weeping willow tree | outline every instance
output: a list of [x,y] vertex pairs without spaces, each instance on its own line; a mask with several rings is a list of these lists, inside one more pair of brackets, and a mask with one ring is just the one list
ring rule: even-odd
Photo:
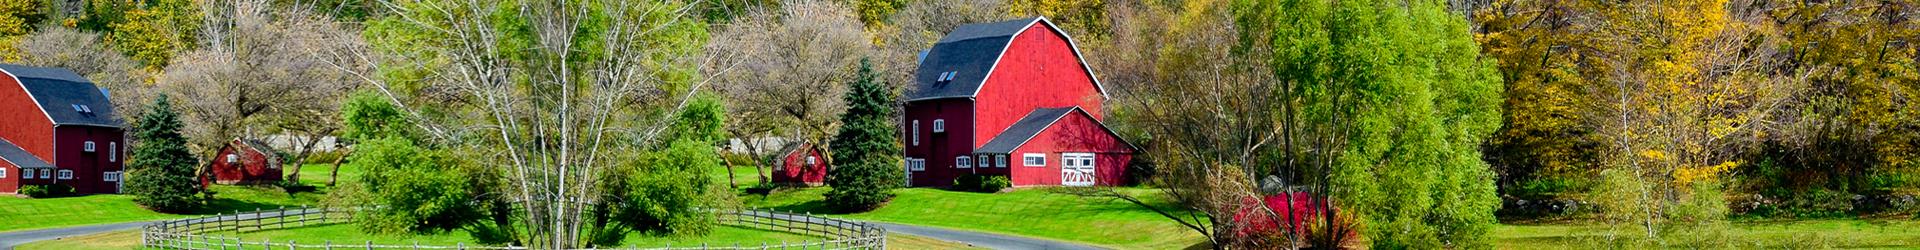
[[[354,72],[403,115],[425,147],[454,152],[456,157],[493,173],[468,173],[481,188],[470,196],[478,202],[496,202],[494,224],[469,227],[503,231],[507,241],[539,249],[565,249],[607,244],[593,239],[605,237],[604,228],[650,230],[645,228],[606,226],[609,211],[669,211],[677,213],[701,213],[696,209],[605,209],[657,197],[631,197],[643,192],[610,188],[647,185],[607,185],[624,177],[613,173],[627,173],[653,165],[688,161],[659,159],[643,151],[698,152],[703,143],[667,146],[673,127],[704,86],[699,76],[707,34],[697,16],[689,15],[689,5],[672,1],[563,0],[400,0],[379,2],[391,14],[369,22],[363,37],[342,39],[364,39],[363,49],[326,53],[343,70]],[[699,216],[653,215],[658,218],[712,218]],[[670,192],[697,196],[712,192]],[[706,203],[681,202],[672,205],[688,206]]]

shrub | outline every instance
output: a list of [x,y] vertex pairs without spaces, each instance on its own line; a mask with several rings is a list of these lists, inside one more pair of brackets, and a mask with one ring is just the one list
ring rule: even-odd
[[55,184],[51,185],[24,185],[17,191],[19,194],[34,198],[51,198],[71,196],[71,195],[75,194],[75,190],[71,187],[64,184]]
[[953,190],[992,193],[1011,187],[1011,181],[1005,176],[984,175],[974,174],[967,174],[955,179],[952,188]]
[[[1243,201],[1241,207],[1233,217],[1234,234],[1239,241],[1230,243],[1245,248],[1285,248],[1288,235],[1299,237],[1308,247],[1323,249],[1343,249],[1350,248],[1356,244],[1359,232],[1356,217],[1352,215],[1323,202],[1321,198],[1307,192],[1292,192],[1292,193],[1268,195],[1260,199],[1249,198]],[[1321,208],[1332,208],[1334,216],[1332,221],[1322,221],[1326,213]],[[1262,206],[1273,211],[1272,215],[1262,210]]]

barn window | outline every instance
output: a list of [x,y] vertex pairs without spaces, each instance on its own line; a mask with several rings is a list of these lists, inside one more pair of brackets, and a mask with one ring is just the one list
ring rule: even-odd
[[6,178],[7,176],[7,172],[6,168],[0,168],[0,178]]
[[118,149],[117,142],[110,142],[108,149],[109,149],[109,162],[116,162],[118,157],[117,156]]
[[911,124],[911,130],[909,130],[911,136],[912,145],[917,146],[920,144],[919,130],[920,126],[918,120],[913,120]]
[[58,179],[65,180],[72,179],[73,177],[73,172],[70,170],[64,170],[64,169],[58,171]]
[[912,171],[925,171],[925,160],[916,158],[907,158],[906,162],[908,169]]
[[121,172],[116,171],[114,172],[107,172],[103,173],[103,180],[106,181],[120,181],[121,177]]
[[96,152],[96,146],[94,142],[92,141],[85,141],[83,144],[83,151],[86,152]]
[[239,161],[239,157],[235,154],[228,154],[227,153],[226,158],[227,163],[236,163]]
[[80,108],[82,113],[93,113],[88,105],[79,105]]
[[935,119],[932,125],[932,129],[934,133],[941,133],[945,131],[945,126],[944,119]]
[[971,168],[971,158],[968,156],[958,156],[956,159],[956,168]]
[[23,169],[22,174],[22,179],[33,179],[34,177],[34,169]]
[[1046,165],[1046,161],[1045,154],[1041,153],[1028,153],[1023,155],[1023,165],[1031,167],[1042,167]]
[[1008,158],[1004,153],[999,155],[994,155],[997,168],[998,167],[1004,168],[1010,166]]
[[52,172],[53,172],[52,169],[43,169],[39,171],[39,173],[38,178],[43,179],[49,179]]
[[807,165],[816,165],[817,163],[817,158],[814,156],[808,156],[805,161]]

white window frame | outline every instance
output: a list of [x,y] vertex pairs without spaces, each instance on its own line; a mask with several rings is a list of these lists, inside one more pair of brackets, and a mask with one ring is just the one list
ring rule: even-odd
[[8,170],[6,168],[2,167],[0,167],[0,178],[6,178],[8,173],[7,174]]
[[920,126],[919,124],[919,120],[913,120],[911,124],[911,131],[910,129],[912,145],[917,146],[920,144],[920,137],[919,130]]
[[27,169],[23,168],[22,171],[22,179],[34,179],[34,175],[35,173],[34,169]]
[[934,119],[932,126],[933,133],[941,133],[945,132],[945,124],[944,119]]
[[955,166],[957,168],[972,168],[971,157],[969,156],[957,156]]
[[61,169],[62,170],[58,170],[58,173],[57,178],[61,180],[69,180],[73,179],[73,171],[71,170]]
[[239,158],[237,154],[233,153],[230,153],[225,156],[227,164],[233,164],[238,162]]
[[1010,167],[1009,157],[1005,154],[998,154],[993,157],[995,157],[994,161],[997,167],[1003,168]]
[[908,158],[907,161],[908,169],[911,171],[925,171],[925,160],[916,158]]
[[[1023,160],[1023,165],[1029,167],[1045,167],[1047,163],[1046,154],[1042,153],[1025,153],[1022,158]],[[1030,160],[1034,160],[1037,159],[1037,162]]]
[[96,146],[95,142],[91,141],[86,141],[84,142],[83,143],[83,152],[96,152]]
[[117,171],[112,172],[107,172],[103,173],[103,181],[114,182],[120,181],[121,177],[121,172]]
[[1095,155],[1091,153],[1062,153],[1061,156],[1063,164],[1062,167],[1066,166],[1071,161],[1077,160],[1080,162],[1071,162],[1076,166],[1094,166]]
[[807,156],[805,159],[805,164],[809,166],[816,165],[817,163],[817,157],[813,156]]
[[117,162],[118,152],[119,152],[117,142],[109,142],[109,162]]
[[41,179],[51,179],[52,169],[43,169],[37,172],[39,172],[38,178]]

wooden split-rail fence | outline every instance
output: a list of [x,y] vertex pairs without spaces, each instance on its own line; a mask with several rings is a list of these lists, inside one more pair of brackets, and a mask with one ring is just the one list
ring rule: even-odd
[[[362,208],[299,207],[245,212],[224,213],[206,217],[160,221],[143,226],[141,232],[142,245],[149,248],[201,250],[225,249],[327,249],[467,249],[482,250],[495,249],[506,250],[529,249],[523,246],[503,246],[473,245],[462,243],[451,245],[430,245],[415,243],[400,244],[353,239],[336,239],[317,242],[302,242],[291,240],[276,241],[269,238],[241,238],[242,233],[309,226],[348,223]],[[759,210],[730,209],[716,212],[718,222],[725,225],[820,237],[821,239],[797,242],[767,242],[756,245],[732,244],[728,245],[688,244],[684,245],[605,247],[599,249],[700,250],[793,249],[886,249],[886,230],[876,224],[813,215]]]

